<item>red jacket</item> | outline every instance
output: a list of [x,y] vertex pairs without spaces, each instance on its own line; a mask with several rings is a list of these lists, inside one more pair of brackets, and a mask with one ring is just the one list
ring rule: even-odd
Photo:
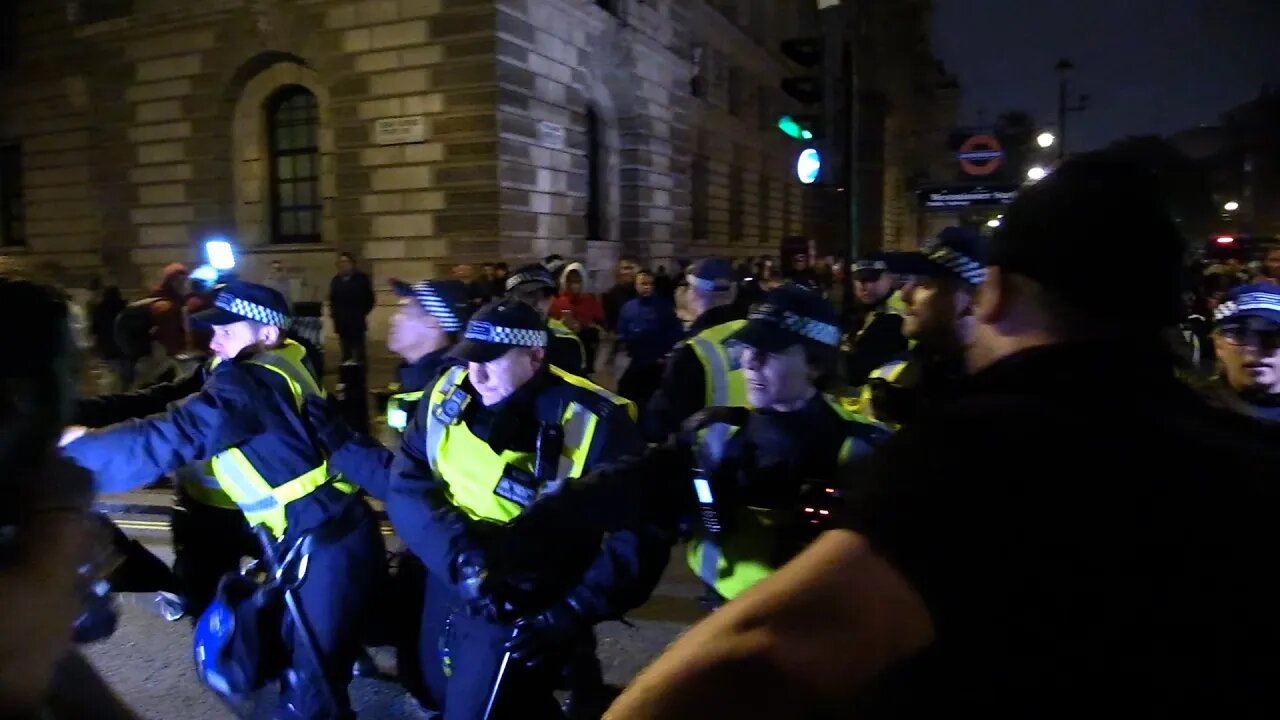
[[554,319],[561,319],[564,311],[569,311],[581,326],[603,325],[604,317],[602,305],[595,294],[583,293],[572,295],[566,292],[561,292],[553,301],[550,309],[549,316]]

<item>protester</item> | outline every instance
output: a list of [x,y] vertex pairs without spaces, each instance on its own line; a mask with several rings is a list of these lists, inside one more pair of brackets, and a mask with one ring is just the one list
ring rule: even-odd
[[344,252],[338,256],[338,273],[331,281],[329,294],[330,314],[340,341],[342,362],[354,361],[365,363],[367,359],[366,341],[367,317],[376,303],[370,277],[358,269],[354,258],[350,253]]

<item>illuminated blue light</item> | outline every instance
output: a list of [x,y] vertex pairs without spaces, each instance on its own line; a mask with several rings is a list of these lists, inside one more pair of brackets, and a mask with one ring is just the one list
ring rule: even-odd
[[804,184],[813,184],[817,179],[821,169],[821,157],[818,151],[813,148],[807,148],[799,154],[796,164],[796,175],[800,182]]

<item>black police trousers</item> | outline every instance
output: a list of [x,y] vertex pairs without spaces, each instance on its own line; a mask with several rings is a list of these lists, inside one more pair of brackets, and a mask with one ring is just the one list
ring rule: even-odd
[[[428,575],[420,645],[424,682],[443,714],[444,720],[478,720],[482,717],[494,687],[504,654],[503,645],[512,635],[511,625],[495,623],[465,614],[462,602],[451,586],[428,570]],[[491,720],[562,720],[564,716],[553,694],[557,681],[556,674],[529,670],[519,663],[511,662],[502,679]],[[447,655],[452,673],[446,677],[443,666]]]
[[[368,618],[374,606],[376,589],[384,584],[385,552],[376,517],[364,501],[353,495],[336,516],[313,531],[312,549],[305,577],[294,591],[300,612],[321,657],[313,657],[294,619],[286,612],[282,632],[290,666],[281,685],[280,706],[275,717],[293,720],[332,720],[352,717],[347,689],[351,679],[353,664],[362,646]],[[287,530],[283,546],[287,548],[299,537]],[[332,695],[334,703],[326,701],[326,695]],[[327,683],[328,692],[321,683]]]
[[242,512],[238,509],[220,508],[195,500],[179,482],[175,509],[171,521],[171,534],[175,553],[174,570],[184,602],[184,608],[191,621],[195,622],[213,600],[220,580],[226,573],[239,572],[242,557],[260,557],[261,551],[249,528]]

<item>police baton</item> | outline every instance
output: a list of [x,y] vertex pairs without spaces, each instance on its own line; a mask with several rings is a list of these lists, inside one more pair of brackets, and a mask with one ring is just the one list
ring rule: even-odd
[[482,720],[490,720],[496,704],[505,674],[510,663],[512,654],[511,651],[506,651],[502,658],[494,680],[490,695],[486,705],[485,710],[482,716]]
[[[336,694],[329,681],[323,656],[295,596],[294,589],[306,576],[311,548],[311,535],[303,535],[288,551],[282,559],[278,554],[279,547],[266,525],[258,524],[252,530],[263,550],[263,557],[271,576],[282,590],[287,611],[295,629],[295,637],[319,675],[319,691],[328,707],[335,711],[339,707]],[[286,577],[286,573],[296,564],[296,570],[294,576]]]

